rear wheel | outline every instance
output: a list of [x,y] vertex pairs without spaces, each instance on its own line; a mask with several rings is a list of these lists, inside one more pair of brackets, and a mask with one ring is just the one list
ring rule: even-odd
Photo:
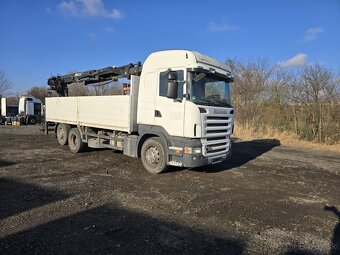
[[147,139],[142,146],[141,153],[141,157],[144,168],[148,171],[153,174],[157,174],[165,171],[167,167],[167,164],[165,154],[165,149],[163,144],[160,138],[156,137],[152,137],[152,138]]
[[57,128],[57,139],[59,144],[62,145],[66,145],[68,142],[68,136],[71,129],[71,126],[67,124],[59,124]]
[[78,128],[72,128],[69,133],[68,138],[68,144],[71,151],[71,152],[76,153],[82,152],[85,148],[86,147],[86,143],[82,142],[81,136],[79,131]]

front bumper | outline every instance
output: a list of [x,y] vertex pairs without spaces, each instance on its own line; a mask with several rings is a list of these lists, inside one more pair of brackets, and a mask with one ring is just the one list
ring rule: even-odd
[[222,154],[211,157],[205,157],[201,154],[193,155],[182,154],[182,156],[172,155],[168,155],[170,156],[168,164],[173,166],[186,167],[190,168],[219,163],[226,160],[231,156],[232,152],[232,144],[230,141],[230,146],[228,151],[227,152],[227,153]]

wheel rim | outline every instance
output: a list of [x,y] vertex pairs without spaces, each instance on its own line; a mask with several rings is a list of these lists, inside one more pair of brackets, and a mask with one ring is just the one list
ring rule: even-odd
[[59,128],[58,131],[58,135],[59,139],[64,139],[65,137],[65,132],[63,128]]
[[70,138],[72,139],[70,139],[72,144],[74,147],[77,147],[77,140],[75,135],[71,135],[71,137]]
[[157,147],[152,146],[147,149],[145,154],[146,160],[149,164],[153,164],[154,165],[159,163],[160,159],[160,153]]

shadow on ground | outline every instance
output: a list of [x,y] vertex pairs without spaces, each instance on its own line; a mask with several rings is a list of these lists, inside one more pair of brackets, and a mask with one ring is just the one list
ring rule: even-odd
[[318,251],[314,250],[316,251],[310,250],[308,249],[295,242],[292,242],[286,249],[286,251],[282,254],[285,255],[318,255],[323,254]]
[[44,205],[63,199],[67,198],[69,196],[61,192],[44,188],[39,186],[27,183],[19,182],[21,181],[5,178],[0,178],[0,220],[7,217]]
[[226,236],[218,237],[211,234],[196,230],[173,223],[167,222],[121,208],[114,205],[105,205],[91,209],[35,227],[26,231],[10,235],[0,240],[0,254],[19,254],[23,252],[27,254],[122,254],[158,254],[162,253],[171,254],[242,254],[245,248],[244,242],[235,238]]
[[190,171],[205,172],[214,173],[228,170],[239,167],[247,163],[252,160],[253,160],[269,151],[275,147],[280,145],[280,141],[275,139],[257,139],[250,141],[234,141],[232,147],[232,154],[230,158],[226,161],[215,165],[211,165],[195,168],[191,168]]
[[336,255],[340,254],[340,211],[334,206],[325,206],[324,209],[325,211],[329,211],[334,213],[337,216],[338,220],[338,221],[334,228],[333,233],[332,241],[331,246],[331,253],[329,254]]
[[0,160],[0,168],[3,167],[5,167],[10,166],[16,164],[13,162],[8,161]]

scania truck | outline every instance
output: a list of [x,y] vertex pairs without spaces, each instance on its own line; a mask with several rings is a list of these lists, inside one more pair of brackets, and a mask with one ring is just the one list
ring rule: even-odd
[[[142,66],[141,62],[118,67],[112,66],[101,69],[49,77],[48,83],[52,89],[57,91],[59,97],[46,98],[46,123],[55,123],[55,131],[58,142],[62,145],[68,144],[70,150],[74,153],[81,152],[86,146],[94,148],[109,148],[120,151],[128,156],[141,158],[144,168],[151,173],[160,173],[166,170],[168,165],[189,168],[218,163],[227,159],[231,154],[232,143],[230,137],[233,129],[234,117],[234,110],[231,103],[230,83],[234,81],[231,72],[227,65],[213,58],[194,51],[184,50],[167,50],[151,53]],[[126,95],[68,97],[68,86],[73,83],[92,84],[100,84],[119,79],[130,80],[130,92]]]
[[7,98],[3,97],[1,100],[0,108],[1,112],[0,117],[0,124],[11,123],[15,120],[23,124],[30,125],[34,125],[42,121],[44,112],[43,111],[43,105],[40,99],[33,96],[21,96],[19,100],[19,106],[7,105]]

